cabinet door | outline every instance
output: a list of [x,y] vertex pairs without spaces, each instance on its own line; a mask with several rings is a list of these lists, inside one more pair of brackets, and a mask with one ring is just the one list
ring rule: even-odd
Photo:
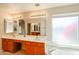
[[35,49],[32,45],[31,47],[31,42],[27,41],[24,41],[22,47],[23,45],[22,49],[23,48],[25,54],[30,55],[34,55],[35,53]]
[[5,51],[9,50],[8,49],[8,41],[6,39],[2,39],[2,49]]
[[35,51],[36,55],[44,55],[45,53],[45,49],[42,47],[38,47],[40,46],[36,47],[35,46]]
[[13,40],[8,40],[8,52],[14,52],[14,45]]
[[44,43],[38,42],[37,43],[35,49],[36,56],[37,55],[44,55],[45,53],[45,46],[44,48],[45,44]]
[[27,53],[25,54],[31,55],[35,55],[35,47],[33,46],[27,45],[26,48],[25,52]]

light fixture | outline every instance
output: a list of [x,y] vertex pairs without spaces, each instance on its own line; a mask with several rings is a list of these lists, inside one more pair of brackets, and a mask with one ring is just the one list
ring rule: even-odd
[[6,17],[8,20],[12,20],[12,17],[10,15]]

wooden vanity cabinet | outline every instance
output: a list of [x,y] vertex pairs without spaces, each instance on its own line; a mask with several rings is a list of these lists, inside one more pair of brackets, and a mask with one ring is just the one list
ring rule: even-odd
[[14,48],[14,44],[13,41],[15,40],[9,39],[2,39],[2,48],[4,51],[11,52],[15,52]]
[[2,39],[2,48],[5,52],[6,51],[8,50],[8,46],[7,43],[8,45],[8,40],[4,39]]
[[44,45],[45,47],[44,43],[39,43],[39,41],[36,45],[35,49],[36,53],[36,55],[44,55],[45,53],[45,49]]
[[14,52],[14,45],[13,40],[8,40],[8,45],[7,43],[8,48],[8,52]]
[[45,53],[44,43],[34,42],[25,41],[24,44],[23,49],[24,47],[25,54],[32,55],[44,55]]
[[36,42],[31,42],[31,47],[32,45],[35,49],[35,55],[44,55],[45,53],[45,49],[44,45],[45,47],[44,43]]
[[24,41],[23,44],[23,49],[25,54],[28,55],[35,55],[35,47],[31,45],[31,42],[29,41]]
[[[45,53],[45,49],[44,45],[45,47],[44,43],[37,42],[27,41],[19,40],[7,39],[3,38],[2,41],[2,45],[3,51],[12,52],[13,53],[20,50],[18,50],[19,48],[20,47],[24,54],[29,55],[44,55]],[[18,46],[18,43],[22,45],[20,46]]]
[[32,32],[32,35],[40,35],[40,32]]

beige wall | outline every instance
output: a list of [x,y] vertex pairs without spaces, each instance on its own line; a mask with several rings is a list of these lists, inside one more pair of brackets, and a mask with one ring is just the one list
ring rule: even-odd
[[[51,30],[52,32],[51,24],[51,20],[53,15],[58,14],[68,13],[79,12],[79,4],[73,4],[75,5],[65,6],[59,7],[46,9],[44,10],[33,11],[21,13],[13,14],[9,14],[13,16],[13,17],[17,15],[22,15],[24,18],[26,22],[26,25],[28,20],[29,20],[29,15],[36,13],[38,14],[43,12],[46,13],[46,33],[48,37],[48,41],[49,39],[51,42],[52,38],[52,34]],[[0,16],[0,38],[2,34],[3,36],[4,34],[4,17],[5,17],[7,13],[4,13],[1,9],[0,13],[1,11]],[[1,39],[0,41],[0,48],[1,46]],[[27,30],[27,25],[26,27],[26,32]],[[5,10],[5,9],[4,8],[4,10]],[[32,21],[31,20],[31,22],[32,22]]]

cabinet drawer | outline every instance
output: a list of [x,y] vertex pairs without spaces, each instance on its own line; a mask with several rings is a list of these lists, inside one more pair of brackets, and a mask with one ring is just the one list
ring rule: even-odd
[[27,46],[31,44],[30,43],[29,41],[23,41],[22,44],[22,48],[25,49],[26,49]]
[[25,43],[26,45],[30,45],[32,43],[30,41],[26,41]]
[[15,40],[15,42],[22,42],[22,40]]
[[36,42],[31,42],[29,43],[33,46],[38,46],[43,47],[44,45],[44,43]]
[[37,43],[37,46],[42,47],[44,47],[44,43]]
[[31,42],[31,46],[36,46],[37,44],[37,42]]

